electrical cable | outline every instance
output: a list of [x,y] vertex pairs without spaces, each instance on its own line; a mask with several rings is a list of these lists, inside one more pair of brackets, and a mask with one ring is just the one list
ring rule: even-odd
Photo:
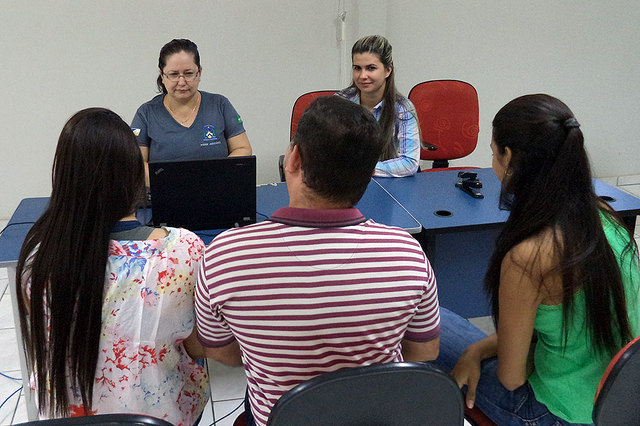
[[240,407],[244,405],[244,401],[242,401],[235,409],[230,412],[219,419],[213,422],[210,426],[213,426],[222,420],[228,417],[239,409]]
[[8,402],[11,397],[12,397],[17,393],[23,389],[23,388],[21,385],[20,388],[19,388],[6,398],[0,405],[0,411],[4,405]]
[[15,378],[7,375],[1,372],[0,371],[0,375],[4,377],[12,380],[20,381],[23,379],[19,378]]

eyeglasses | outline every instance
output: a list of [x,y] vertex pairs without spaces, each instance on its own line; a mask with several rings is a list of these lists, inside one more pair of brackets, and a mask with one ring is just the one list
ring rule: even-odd
[[162,74],[170,81],[173,82],[178,82],[181,77],[185,79],[185,81],[189,82],[193,82],[197,77],[198,76],[200,71],[194,72],[192,71],[188,71],[183,74],[177,73],[171,73],[167,74],[163,72]]

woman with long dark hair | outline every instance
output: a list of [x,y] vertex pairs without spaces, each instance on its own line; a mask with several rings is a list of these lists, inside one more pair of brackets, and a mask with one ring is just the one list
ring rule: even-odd
[[136,140],[129,127],[116,113],[100,108],[88,108],[73,115],[62,129],[54,159],[52,191],[48,207],[27,235],[19,257],[16,280],[21,327],[29,368],[36,385],[40,414],[50,417],[111,413],[142,413],[166,419],[175,424],[192,425],[201,413],[207,400],[205,371],[186,352],[198,347],[194,334],[193,287],[203,247],[202,241],[194,234],[183,229],[145,227],[137,222],[134,209],[144,195],[144,165]]
[[385,143],[381,157],[375,168],[375,176],[386,177],[400,177],[413,175],[418,171],[420,151],[420,134],[415,107],[407,98],[398,93],[395,87],[392,47],[386,38],[377,35],[360,38],[352,48],[353,83],[348,87],[337,94],[359,104],[372,112],[380,124],[382,136]]
[[436,364],[451,370],[458,384],[467,386],[466,405],[476,405],[499,425],[555,425],[591,423],[594,395],[599,381],[613,355],[640,332],[640,308],[638,254],[632,232],[628,231],[613,210],[595,195],[582,133],[578,122],[569,108],[558,99],[542,94],[521,96],[502,107],[493,120],[493,169],[502,183],[502,201],[510,210],[510,215],[499,237],[486,277],[486,287],[491,299],[496,333],[488,337],[464,320],[442,308],[441,355]]

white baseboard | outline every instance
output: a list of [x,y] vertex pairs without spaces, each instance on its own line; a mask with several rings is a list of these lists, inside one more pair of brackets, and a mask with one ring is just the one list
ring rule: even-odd
[[640,175],[628,175],[624,176],[619,176],[617,180],[617,186],[635,185],[639,185],[640,183]]

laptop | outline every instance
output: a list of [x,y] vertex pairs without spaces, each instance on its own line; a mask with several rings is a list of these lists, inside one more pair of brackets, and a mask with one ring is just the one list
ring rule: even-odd
[[155,226],[164,226],[181,227],[191,230],[215,229],[237,227],[256,222],[256,156],[244,156],[242,157],[227,157],[204,160],[162,161],[150,162],[149,167],[152,214],[152,221]]

